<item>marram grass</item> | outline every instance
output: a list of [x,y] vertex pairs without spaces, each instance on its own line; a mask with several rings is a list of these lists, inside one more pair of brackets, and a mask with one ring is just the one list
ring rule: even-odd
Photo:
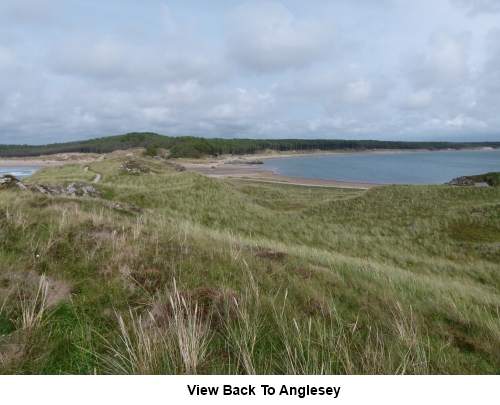
[[108,155],[108,159],[90,164],[87,172],[78,164],[42,170],[26,181],[36,183],[66,184],[72,181],[91,182],[97,172],[103,176],[96,186],[104,195],[102,199],[45,196],[11,189],[0,191],[0,371],[6,374],[460,374],[492,374],[500,372],[500,189],[495,187],[389,186],[363,191],[307,187],[209,178],[193,172],[176,173],[165,162],[144,158],[140,162],[152,168],[153,174],[125,175],[117,171],[124,158]]

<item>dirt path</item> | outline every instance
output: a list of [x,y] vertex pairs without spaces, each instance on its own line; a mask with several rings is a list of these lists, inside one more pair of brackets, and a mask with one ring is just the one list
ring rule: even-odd
[[[101,177],[101,174],[97,173],[96,174],[95,172],[96,176],[93,181],[94,183],[98,183]],[[88,172],[90,167],[86,166],[83,168],[84,172]],[[104,154],[102,157],[105,156]]]

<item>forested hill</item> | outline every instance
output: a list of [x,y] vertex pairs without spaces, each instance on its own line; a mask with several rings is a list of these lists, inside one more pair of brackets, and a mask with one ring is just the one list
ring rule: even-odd
[[294,151],[325,150],[323,151],[345,150],[402,149],[406,150],[419,149],[439,150],[448,149],[461,149],[485,147],[500,148],[500,142],[413,142],[391,141],[321,139],[313,140],[288,139],[274,140],[232,139],[215,138],[211,139],[190,136],[174,137],[165,136],[154,133],[129,133],[129,134],[113,136],[81,141],[43,145],[0,145],[0,157],[24,157],[73,152],[88,153],[104,153],[138,147],[146,147],[151,144],[159,148],[169,149],[174,157],[188,157],[197,158],[206,155],[233,154],[254,154],[267,150],[273,150],[281,152]]

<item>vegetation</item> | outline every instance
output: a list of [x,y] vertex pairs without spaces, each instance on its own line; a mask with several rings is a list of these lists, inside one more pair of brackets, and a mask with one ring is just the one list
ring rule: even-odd
[[158,148],[153,144],[149,144],[146,148],[144,152],[144,155],[147,156],[154,157],[158,155]]
[[99,199],[40,195],[10,188],[0,190],[0,368],[1,373],[166,374],[395,374],[495,374],[500,372],[500,187],[405,186],[393,185],[366,191],[273,184],[232,179],[222,180],[187,171],[179,173],[163,161],[137,157],[139,162],[150,167],[152,172],[126,176],[118,170],[125,157],[111,157],[91,164],[87,173],[79,163],[44,169],[27,179],[30,183],[63,183],[87,181],[97,172],[103,175],[97,186],[106,197]]
[[124,150],[137,147],[143,147],[150,148],[148,153],[154,153],[155,148],[169,149],[173,158],[185,157],[190,158],[198,158],[208,155],[233,154],[237,155],[262,153],[267,150],[282,152],[298,151],[303,152],[318,150],[326,151],[349,150],[398,149],[402,150],[425,149],[434,150],[488,147],[499,148],[500,142],[410,142],[363,140],[333,140],[328,139],[310,140],[285,139],[281,140],[222,139],[218,138],[210,139],[189,136],[175,137],[164,136],[153,133],[130,133],[123,135],[113,136],[82,141],[35,146],[27,145],[0,145],[0,157],[18,157],[35,156],[74,152],[83,153],[109,153],[115,150]]
[[466,178],[470,179],[476,182],[485,182],[490,186],[500,186],[500,172],[490,172],[485,174],[472,176],[466,176]]

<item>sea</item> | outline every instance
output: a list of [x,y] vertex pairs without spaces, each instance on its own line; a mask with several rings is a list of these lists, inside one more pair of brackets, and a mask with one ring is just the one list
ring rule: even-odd
[[456,177],[479,174],[496,171],[500,172],[500,150],[463,150],[461,151],[405,152],[389,153],[343,154],[334,155],[288,158],[266,159],[260,169],[270,170],[280,175],[327,180],[389,184],[442,184],[451,180]]
[[21,166],[12,166],[10,167],[6,166],[4,167],[0,166],[0,175],[7,174],[11,174],[17,178],[22,179],[29,176],[33,174],[37,171],[41,169],[41,167]]

